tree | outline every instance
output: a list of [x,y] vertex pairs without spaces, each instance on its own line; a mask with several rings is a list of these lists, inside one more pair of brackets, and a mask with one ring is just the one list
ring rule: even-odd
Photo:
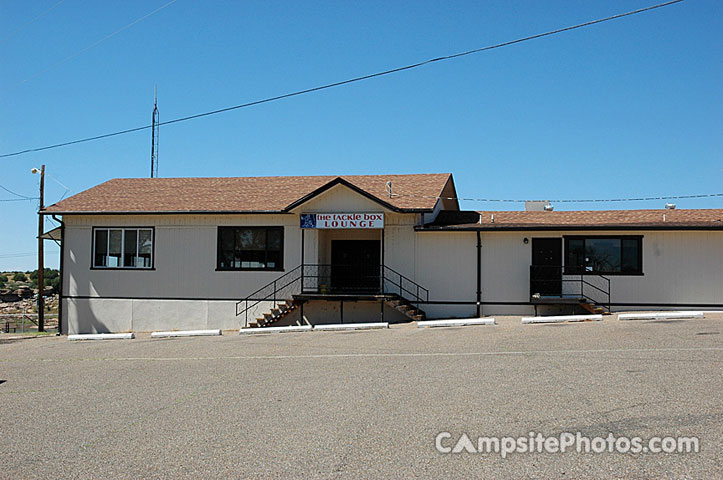
[[13,275],[13,281],[17,282],[20,281],[26,281],[26,276],[24,273],[18,272]]
[[[59,271],[55,269],[47,268],[47,266],[44,270],[44,279],[53,279],[59,277]],[[35,281],[37,284],[38,273],[37,269],[29,273],[29,277],[31,281]]]
[[60,279],[59,277],[55,277],[50,283],[53,289],[53,294],[58,294],[60,291]]
[[[52,286],[54,294],[59,292],[59,287],[60,279],[58,270],[49,268],[45,268],[44,273],[44,287]],[[31,281],[31,285],[33,289],[38,289],[38,271],[34,270],[28,274]]]

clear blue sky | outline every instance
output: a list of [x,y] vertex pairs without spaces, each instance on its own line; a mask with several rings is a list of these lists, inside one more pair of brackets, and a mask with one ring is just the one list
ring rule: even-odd
[[[671,194],[717,193],[723,190],[723,1],[688,0],[680,4],[575,31],[343,87],[162,128],[160,139],[160,176],[231,176],[453,172],[460,196],[496,198],[607,198]],[[153,87],[158,84],[161,121],[263,98],[508,40],[651,5],[656,0],[602,1],[399,1],[328,2],[204,1],[181,0],[56,68],[43,70],[159,7],[169,0],[119,1],[67,0],[11,37],[5,36],[54,5],[58,0],[0,1],[0,154],[151,123]],[[149,176],[150,131],[145,131],[106,140],[3,159],[0,184],[24,195],[36,196],[39,181],[29,170],[44,163],[49,173],[76,193],[111,178]],[[35,202],[0,202],[0,270],[35,268],[35,256],[9,257],[36,250]],[[664,201],[615,204],[558,204],[556,209],[662,208]],[[677,201],[679,208],[723,208],[723,198]],[[66,189],[48,177],[47,204],[57,201]],[[468,209],[517,209],[519,204],[462,203]],[[47,266],[58,266],[58,247],[47,242]],[[0,199],[14,198],[0,190]]]

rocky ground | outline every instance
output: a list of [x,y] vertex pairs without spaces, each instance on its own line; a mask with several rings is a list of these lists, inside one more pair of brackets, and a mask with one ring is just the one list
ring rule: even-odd
[[[15,331],[19,328],[25,330],[34,328],[32,320],[36,320],[38,288],[32,288],[32,283],[28,277],[24,280],[13,280],[14,272],[2,273],[8,280],[0,291],[0,331]],[[45,296],[46,327],[51,328],[57,325],[57,318],[59,299],[57,294],[52,295],[52,287],[45,287]],[[25,319],[24,326],[21,314],[34,314]],[[14,318],[13,314],[20,314]]]
[[[13,302],[0,302],[0,314],[31,313],[37,313],[37,298],[36,300],[37,293],[36,289],[32,298],[26,298]],[[58,295],[53,295],[45,298],[45,305],[46,313],[57,313],[58,307]]]

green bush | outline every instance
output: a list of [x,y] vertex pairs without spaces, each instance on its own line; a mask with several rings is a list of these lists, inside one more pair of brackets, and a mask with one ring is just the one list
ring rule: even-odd
[[26,276],[24,273],[18,272],[13,275],[13,281],[17,282],[20,281],[24,281],[26,280]]
[[[55,275],[52,275],[44,278],[44,283],[45,287],[51,286],[53,290],[53,294],[59,293],[60,285],[60,278],[57,274],[57,271],[55,271]],[[31,282],[31,287],[38,290],[37,274]]]
[[0,283],[4,283],[8,281],[8,277],[6,275],[2,274],[0,274]]
[[[44,280],[57,278],[59,275],[59,271],[55,269],[45,268],[44,271]],[[29,273],[29,277],[31,281],[35,281],[35,284],[37,284],[38,271],[37,269]]]
[[52,278],[50,285],[52,286],[53,290],[53,294],[58,294],[60,290],[60,277],[56,276],[53,280]]

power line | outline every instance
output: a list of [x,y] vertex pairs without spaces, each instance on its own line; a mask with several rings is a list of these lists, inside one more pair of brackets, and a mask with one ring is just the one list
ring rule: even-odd
[[0,40],[0,45],[4,44],[8,40],[16,34],[23,30],[33,23],[52,11],[66,0],[60,0],[53,5],[49,8],[10,33]]
[[37,252],[31,252],[27,253],[6,254],[4,254],[0,255],[0,258],[15,258],[33,256],[37,255]]
[[6,199],[0,199],[0,202],[11,202],[24,201],[35,200],[39,200],[39,197],[34,197],[36,198],[26,198]]
[[[168,125],[218,114],[234,110],[258,105],[332,88],[421,67],[436,62],[454,59],[460,57],[508,46],[585,27],[668,6],[684,1],[682,0],[674,0],[663,3],[583,23],[509,41],[454,54],[435,58],[405,66],[353,78],[263,99],[210,111],[179,118],[158,123],[159,126]],[[33,152],[37,152],[122,135],[152,128],[152,124],[131,128],[114,132],[76,140],[23,150],[5,154],[0,154],[0,158],[10,157]]]
[[556,199],[552,200],[548,199],[543,200],[523,199],[502,199],[480,198],[449,197],[408,194],[401,194],[393,193],[390,197],[395,198],[404,197],[465,201],[480,202],[515,203],[521,203],[535,201],[548,201],[552,203],[592,203],[615,202],[647,201],[660,200],[667,200],[690,199],[704,198],[723,197],[723,193],[702,194],[682,195],[671,195],[644,197],[630,198],[596,199]]
[[21,199],[29,200],[34,199],[36,199],[36,197],[32,197],[19,194],[13,191],[2,185],[0,185],[0,188],[13,195],[20,198]]
[[104,37],[88,46],[57,62],[44,69],[39,71],[20,82],[13,87],[17,87],[24,84],[30,80],[52,69],[65,63],[87,51],[95,47],[145,19],[176,2],[178,0],[171,0],[171,1],[137,19],[121,28]]

